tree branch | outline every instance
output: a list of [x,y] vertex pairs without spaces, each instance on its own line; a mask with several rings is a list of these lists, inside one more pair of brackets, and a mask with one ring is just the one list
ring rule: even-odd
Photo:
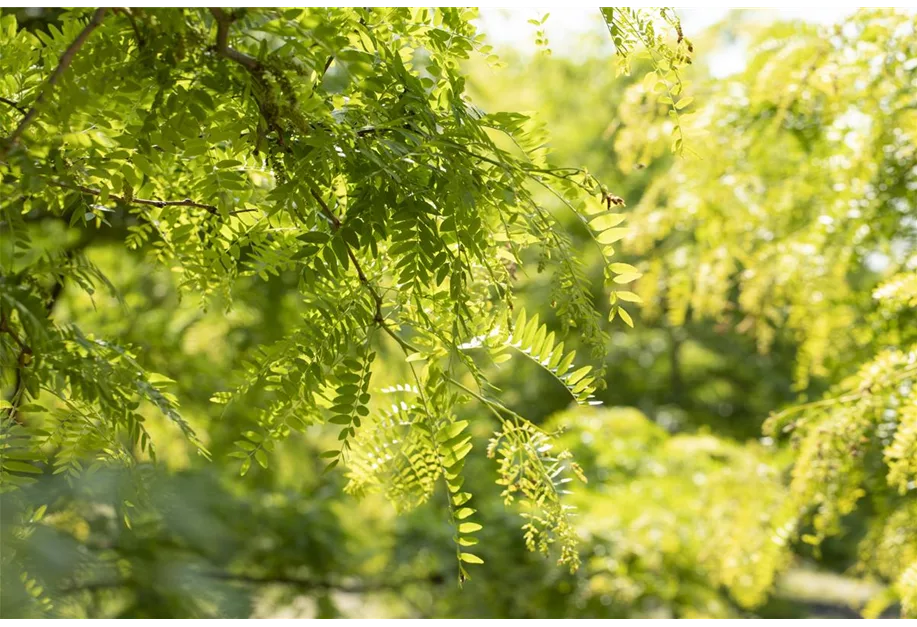
[[[435,573],[427,576],[410,578],[395,581],[385,580],[370,582],[341,583],[330,581],[291,577],[279,575],[255,576],[222,572],[210,572],[203,575],[213,579],[257,585],[266,585],[275,584],[292,586],[303,590],[326,591],[333,591],[356,594],[387,590],[398,590],[412,584],[425,584],[438,585],[444,582],[443,574]],[[59,592],[63,594],[71,594],[83,591],[91,591],[124,587],[129,587],[132,582],[127,580],[89,582],[62,588]]]
[[[185,206],[206,209],[211,215],[219,215],[219,210],[216,206],[197,202],[190,199],[186,199],[178,201],[171,201],[137,198],[129,198],[117,195],[110,194],[109,198],[128,204],[134,204],[158,207],[161,208],[171,206]],[[102,195],[100,191],[85,186],[73,185],[57,181],[50,181],[48,183],[61,187],[78,191],[90,195],[97,196]],[[256,212],[258,209],[238,209],[229,212],[229,215],[236,215],[244,213]]]
[[26,109],[20,106],[14,101],[6,98],[0,97],[0,102],[9,106],[17,110],[24,115],[28,113]]
[[240,64],[250,71],[255,71],[260,69],[260,63],[254,58],[233,48],[228,45],[228,39],[229,27],[236,19],[235,15],[226,13],[222,8],[210,8],[209,10],[215,19],[217,24],[217,38],[215,48],[217,53],[230,59]]
[[[228,46],[228,38],[229,28],[236,19],[235,15],[226,13],[222,8],[209,8],[217,23],[217,35],[215,48],[218,53],[240,64],[250,72],[255,80],[262,80],[261,76],[262,68],[260,63],[255,59]],[[378,292],[369,281],[358,260],[348,244],[344,243],[347,247],[348,256],[355,266],[359,279],[371,294],[375,304],[374,320],[379,326],[383,324],[382,308],[383,300]],[[334,214],[313,184],[310,188],[311,195],[319,204],[323,214],[329,221],[336,232],[342,225],[340,218]],[[283,144],[283,130],[276,121],[268,116],[261,102],[257,102],[267,123],[277,131],[281,146],[287,153],[291,151]],[[325,71],[330,65],[334,58],[330,56],[326,63]]]
[[[161,208],[169,206],[185,206],[205,209],[210,213],[216,215],[220,213],[216,206],[195,202],[190,199],[186,199],[179,201],[167,201],[137,198],[128,198],[112,194],[108,198],[129,204],[134,204],[152,206]],[[97,196],[102,195],[100,191],[88,187],[55,182],[55,184],[61,187],[73,189],[89,195]],[[253,211],[251,210],[240,210],[243,211]]]
[[113,12],[117,14],[126,16],[130,23],[135,34],[138,46],[140,48],[144,47],[146,43],[133,14],[131,8],[114,8]]
[[17,359],[17,364],[15,381],[13,393],[10,399],[11,406],[8,411],[8,418],[19,424],[23,424],[19,411],[19,406],[25,391],[25,379],[23,375],[24,368],[31,362],[32,354],[32,349],[18,335],[11,327],[6,313],[0,310],[0,333],[4,333],[10,336],[14,342],[19,348],[19,353]]
[[38,114],[40,108],[47,94],[59,80],[83,45],[91,33],[100,25],[107,10],[106,8],[98,8],[93,14],[89,22],[64,52],[54,70],[51,74],[32,106],[9,137],[4,140],[3,145],[0,145],[0,159],[5,158],[11,148],[19,139]]
[[[391,333],[384,324],[384,320],[382,316],[382,308],[383,300],[379,294],[368,280],[359,262],[350,247],[345,241],[348,255],[355,267],[360,281],[365,286],[372,296],[375,303],[375,310],[374,321],[383,327],[383,329]],[[341,221],[332,211],[319,193],[313,185],[310,190],[312,195],[318,202],[325,217],[330,221],[332,228],[336,231],[340,229],[342,225]]]

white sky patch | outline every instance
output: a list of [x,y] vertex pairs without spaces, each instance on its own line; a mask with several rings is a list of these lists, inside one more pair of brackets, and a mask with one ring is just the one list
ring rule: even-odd
[[[594,50],[613,50],[599,7],[554,6],[550,7],[481,7],[479,26],[494,47],[508,46],[529,54],[536,52],[535,37],[536,27],[528,23],[528,19],[539,19],[547,13],[551,14],[543,26],[553,55],[568,57],[582,55],[584,48]],[[762,21],[781,19],[798,19],[823,24],[831,24],[842,20],[855,12],[855,8],[836,6],[832,7],[791,7],[756,10]],[[681,18],[684,31],[689,38],[724,18],[730,9],[726,8],[706,8],[702,9],[676,8],[676,12]],[[714,77],[723,77],[743,69],[746,62],[745,51],[741,44],[724,48],[708,56],[711,72]]]

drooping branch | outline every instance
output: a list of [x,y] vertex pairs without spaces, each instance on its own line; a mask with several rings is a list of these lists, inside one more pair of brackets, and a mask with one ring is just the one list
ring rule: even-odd
[[89,22],[64,52],[54,70],[48,78],[46,83],[31,107],[25,114],[16,128],[3,142],[0,146],[0,159],[5,158],[11,148],[18,140],[37,116],[47,94],[52,90],[92,32],[100,25],[107,10],[106,8],[99,8],[93,14]]
[[[231,25],[238,17],[234,14],[230,14],[219,8],[209,8],[217,24],[217,31],[215,49],[221,55],[232,60],[246,68],[256,81],[261,82],[263,69],[261,65],[256,59],[229,46],[228,41],[229,29]],[[382,314],[383,298],[369,281],[362,267],[350,246],[346,244],[348,257],[354,265],[360,281],[372,296],[375,305],[374,320],[376,324],[384,326],[384,320]],[[316,188],[312,185],[309,192],[319,204],[322,212],[335,231],[341,229],[342,223],[339,217],[335,215]],[[265,117],[266,122],[277,131],[281,147],[289,154],[289,149],[283,142],[283,130],[275,119],[267,115],[263,103],[259,101],[258,105]],[[333,60],[333,55],[326,63],[325,72]]]

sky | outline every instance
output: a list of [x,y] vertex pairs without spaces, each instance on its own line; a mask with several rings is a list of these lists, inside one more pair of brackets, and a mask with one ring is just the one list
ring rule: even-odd
[[[550,14],[544,28],[554,55],[574,55],[578,49],[577,40],[584,35],[595,33],[604,33],[605,26],[598,8],[553,6],[555,7],[515,7],[511,8],[481,7],[480,27],[495,47],[506,45],[528,52],[535,51],[535,27],[527,22],[528,19],[538,19],[546,13]],[[791,7],[759,10],[762,19],[800,19],[823,24],[835,23],[854,12],[854,8],[837,6],[833,7]],[[684,32],[689,37],[725,17],[729,9],[725,8],[682,9],[676,8],[676,12],[681,18]],[[745,62],[743,50],[738,49],[725,49],[709,58],[711,72],[715,76],[724,76],[742,69]]]

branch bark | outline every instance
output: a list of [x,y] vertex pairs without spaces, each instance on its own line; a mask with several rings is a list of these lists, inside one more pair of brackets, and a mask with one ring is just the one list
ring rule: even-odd
[[215,49],[220,54],[242,65],[250,71],[257,71],[260,67],[260,63],[252,57],[233,48],[228,45],[228,39],[229,27],[236,19],[235,15],[227,13],[222,8],[209,8],[210,11],[217,23],[217,37]]
[[19,139],[37,116],[46,96],[57,83],[85,42],[91,34],[101,23],[107,10],[106,8],[98,8],[93,14],[89,22],[64,52],[55,68],[30,109],[26,113],[12,134],[4,140],[3,145],[0,145],[0,159],[5,159],[11,148]]

